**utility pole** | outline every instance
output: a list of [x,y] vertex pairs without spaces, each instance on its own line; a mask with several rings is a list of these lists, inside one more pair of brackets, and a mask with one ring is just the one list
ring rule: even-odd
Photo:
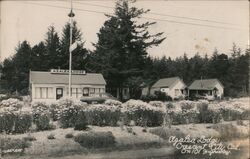
[[72,77],[72,50],[70,48],[72,44],[72,36],[73,22],[73,18],[75,15],[73,12],[73,4],[72,0],[71,1],[71,10],[69,14],[68,15],[70,19],[70,38],[69,53],[69,84],[68,89],[69,89],[68,93],[69,92],[68,96],[71,97],[72,95],[71,89]]

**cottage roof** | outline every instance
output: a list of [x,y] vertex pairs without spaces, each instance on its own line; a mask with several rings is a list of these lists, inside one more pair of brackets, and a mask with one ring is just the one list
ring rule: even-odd
[[220,84],[223,88],[223,86],[219,80],[217,79],[205,79],[201,80],[196,80],[188,87],[190,91],[191,90],[214,90],[212,89],[216,88],[216,84]]
[[[50,72],[36,71],[30,71],[30,83],[41,84],[68,84],[69,77],[68,74],[54,74]],[[102,75],[103,74],[91,73],[87,73],[83,75],[80,75],[72,74],[72,84],[91,84],[104,85],[106,84],[105,80]]]
[[166,78],[160,79],[151,87],[153,88],[157,88],[168,87],[169,88],[179,81],[184,82],[178,77],[172,77],[170,78]]

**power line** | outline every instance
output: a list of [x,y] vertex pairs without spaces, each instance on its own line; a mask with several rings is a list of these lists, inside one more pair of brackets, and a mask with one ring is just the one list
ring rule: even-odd
[[[183,22],[172,20],[162,19],[147,17],[142,16],[141,18],[154,20],[159,21],[174,23],[181,24],[191,25],[196,26],[200,26],[214,28],[226,29],[235,30],[240,30],[239,28],[235,28],[229,27],[218,26],[202,24],[187,22]],[[66,7],[54,5],[43,4],[39,3],[40,4],[31,2],[24,2],[26,3],[35,5],[51,7],[65,9],[71,9],[68,7]],[[102,14],[113,14],[111,13],[105,12],[93,10],[82,9],[78,8],[74,8],[74,10],[77,10],[86,12]]]
[[240,30],[242,29],[229,27],[217,26],[212,25],[200,24],[188,22],[183,22],[171,20],[164,19],[160,19],[148,17],[144,17],[142,18],[153,20],[159,21],[172,22],[170,23],[184,24],[196,26],[201,26],[213,28],[227,29],[232,30]]
[[[70,9],[70,7],[59,6],[55,5],[43,4],[39,3],[38,5],[38,3],[28,2],[24,2],[24,3],[36,5],[40,6],[44,6],[57,8],[66,9]],[[87,10],[87,9],[74,8],[74,10],[85,11],[86,12],[104,14],[110,14],[112,13],[108,13],[100,11]]]
[[[236,24],[227,22],[223,22],[219,21],[211,20],[196,18],[183,16],[178,16],[167,14],[158,13],[154,12],[150,12],[146,14],[157,15],[171,17],[183,19],[196,20],[196,21],[209,22],[221,24],[225,24],[238,25]],[[114,9],[114,7],[112,7],[104,5],[92,4],[84,2],[76,2],[74,3],[81,4],[92,6],[102,7],[105,8]]]

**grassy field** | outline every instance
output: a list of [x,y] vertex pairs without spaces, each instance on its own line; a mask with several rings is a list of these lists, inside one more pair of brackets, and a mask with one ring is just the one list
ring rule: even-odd
[[[149,128],[147,132],[143,132],[143,128],[135,126],[132,131],[135,133],[128,133],[127,129],[123,130],[119,127],[106,127],[90,126],[90,131],[100,132],[107,131],[111,131],[115,137],[116,143],[115,147],[111,148],[97,149],[87,149],[81,146],[71,138],[65,138],[65,134],[73,134],[74,136],[84,131],[76,131],[71,128],[65,129],[57,129],[49,131],[36,132],[28,134],[12,135],[6,135],[5,137],[17,138],[21,138],[29,135],[34,137],[37,139],[33,141],[31,146],[25,150],[25,154],[21,155],[7,155],[3,157],[7,159],[13,158],[28,159],[38,159],[53,158],[68,159],[72,158],[76,159],[85,158],[142,158],[153,157],[157,158],[161,156],[169,156],[174,153],[174,149],[168,144],[167,139],[158,134],[157,135],[150,133],[153,130],[163,128]],[[246,144],[247,138],[246,138],[249,134],[248,121],[244,121],[243,125],[239,125],[235,122],[225,122],[218,124],[192,124],[180,125],[172,126],[171,129],[167,128],[163,129],[171,133],[167,135],[177,135],[178,133],[184,135],[189,135],[193,137],[199,137],[203,135],[207,137],[211,136],[216,137],[220,137],[223,125],[234,125],[237,129],[236,133],[240,132],[238,136],[242,135],[242,139],[238,141],[238,144]],[[47,136],[51,134],[55,135],[55,139],[51,140],[47,139]]]

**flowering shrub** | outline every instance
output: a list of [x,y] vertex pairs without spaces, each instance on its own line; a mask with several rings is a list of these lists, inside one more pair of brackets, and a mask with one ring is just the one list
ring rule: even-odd
[[135,125],[144,126],[158,126],[162,124],[163,122],[163,116],[165,112],[165,109],[163,108],[156,107],[152,106],[149,104],[140,100],[130,100],[128,101],[122,105],[122,111],[125,115],[126,119],[126,123],[128,123],[132,120],[135,121]]
[[24,103],[19,100],[14,98],[9,98],[9,99],[1,101],[0,104],[0,108],[11,111],[16,111],[22,108],[23,104]]
[[38,117],[39,116],[43,114],[48,114],[49,112],[49,107],[46,103],[38,102],[34,102],[36,103],[32,103],[31,107],[32,105],[32,112],[34,120],[36,120]]
[[193,123],[197,123],[199,122],[198,118],[199,110],[197,108],[196,102],[190,101],[181,101],[176,103],[175,102],[175,106],[173,116],[173,123],[176,124],[184,124]]
[[159,101],[151,101],[148,103],[152,106],[161,108],[165,107],[165,104],[163,102]]
[[64,108],[64,107],[55,103],[54,103],[50,105],[49,109],[50,117],[51,117],[53,121],[55,121],[59,120],[61,115]]
[[243,120],[250,119],[250,114],[249,116],[250,111],[249,106],[247,102],[241,102],[240,100],[236,101],[233,100],[229,101],[209,104],[209,109],[215,112],[219,112],[223,118],[224,120],[229,121],[234,120],[238,120],[245,119]]
[[250,110],[246,109],[246,108],[243,104],[235,102],[221,102],[220,104],[222,108],[222,113],[224,120],[228,121],[240,119],[248,118],[248,117],[244,115],[246,114],[243,112],[247,112]]
[[68,108],[72,106],[72,105],[77,106],[80,108],[80,107],[84,107],[87,106],[87,103],[82,102],[74,100],[70,98],[61,98],[63,99],[59,99],[56,103],[51,104],[49,109],[51,118],[54,120],[52,121],[56,121],[60,119],[62,114],[64,113],[65,115],[65,112]]
[[106,105],[100,104],[96,104],[98,105],[91,105],[87,107],[86,107],[85,111],[86,117],[88,121],[88,123],[92,125],[105,126],[115,126],[119,120],[121,115],[121,110],[119,107],[115,106]]
[[37,130],[47,130],[51,129],[50,121],[49,106],[44,103],[38,102],[34,103],[33,102],[32,107],[33,121],[35,124],[37,128]]
[[82,109],[80,109],[77,114],[76,120],[74,124],[74,130],[85,130],[89,127],[86,126],[88,125],[86,117],[86,112]]
[[197,102],[197,107],[199,111],[198,118],[199,118],[199,122],[202,123],[216,123],[220,122],[221,118],[221,112],[218,106],[216,109],[214,109],[212,108],[208,101],[202,100],[204,101],[201,101]]
[[32,117],[31,113],[27,112],[21,112],[23,113],[19,113],[15,115],[15,123],[14,132],[17,133],[23,133],[27,132],[32,125]]
[[13,130],[15,122],[15,115],[13,113],[9,112],[1,112],[0,117],[0,132],[6,132],[8,134],[13,132]]
[[116,100],[109,99],[104,102],[105,105],[116,106],[120,106],[123,104],[121,102]]
[[33,121],[36,125],[36,127],[38,131],[43,130],[41,131],[45,130],[49,130],[53,127],[52,126],[50,123],[50,119],[49,114],[43,114],[45,113],[41,114],[37,116],[36,117]]
[[60,126],[63,128],[74,127],[78,116],[77,117],[78,112],[80,109],[81,108],[77,105],[68,105],[64,107],[60,116],[59,123],[60,121]]
[[5,111],[1,111],[0,114],[0,133],[2,132],[6,132],[7,134],[12,133],[23,133],[28,131],[32,124],[32,115],[26,112],[15,112]]
[[23,153],[24,152],[26,148],[30,147],[32,145],[29,142],[22,139],[18,139],[6,138],[0,138],[0,149],[1,155],[13,152],[19,152]]

